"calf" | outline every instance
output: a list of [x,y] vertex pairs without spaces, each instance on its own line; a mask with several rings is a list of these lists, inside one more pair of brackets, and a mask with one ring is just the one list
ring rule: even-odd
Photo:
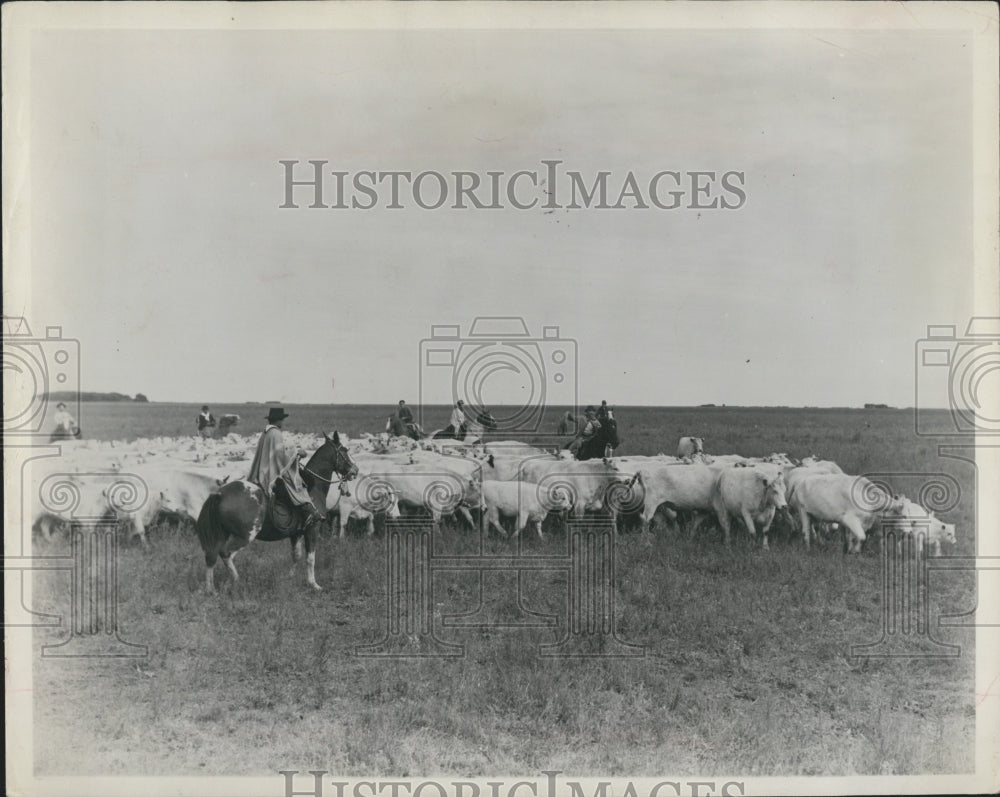
[[[955,524],[946,524],[918,504],[913,502],[906,498],[902,498],[902,505],[897,516],[893,518],[892,528],[915,540],[917,555],[922,554],[925,543],[930,543],[935,556],[941,556],[941,542],[956,543]],[[899,544],[903,541],[898,539]]]

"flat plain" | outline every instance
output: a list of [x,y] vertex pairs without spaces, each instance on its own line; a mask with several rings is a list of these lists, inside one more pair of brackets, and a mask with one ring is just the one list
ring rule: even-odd
[[[937,627],[937,618],[975,608],[975,581],[971,573],[936,574],[927,588],[932,639],[925,639],[924,653],[941,653],[937,642],[960,646],[958,657],[852,658],[851,645],[877,641],[882,636],[884,588],[879,540],[871,538],[860,555],[845,556],[835,534],[806,551],[800,538],[778,523],[769,551],[742,534],[726,549],[717,528],[707,522],[695,537],[660,530],[648,536],[627,524],[617,539],[617,635],[644,650],[643,657],[560,659],[539,657],[538,645],[558,641],[566,632],[567,573],[560,571],[524,573],[519,604],[513,583],[499,575],[480,596],[477,572],[434,574],[434,618],[471,611],[480,600],[491,616],[516,623],[525,608],[558,616],[555,628],[445,628],[438,636],[465,649],[453,658],[377,659],[356,656],[357,647],[379,640],[385,632],[386,574],[384,533],[368,538],[353,525],[346,540],[321,539],[316,570],[322,593],[306,589],[301,569],[291,576],[288,543],[255,543],[240,555],[241,581],[234,585],[220,565],[217,597],[202,594],[202,555],[191,525],[163,523],[151,529],[149,548],[123,544],[119,552],[118,613],[122,638],[149,647],[142,659],[34,659],[34,763],[38,775],[271,775],[282,769],[319,769],[343,776],[533,774],[549,768],[580,776],[727,773],[758,775],[942,774],[972,771],[975,715],[973,629]],[[855,473],[897,474],[904,491],[916,474],[949,473],[961,487],[959,501],[942,519],[956,524],[959,541],[944,554],[975,553],[975,468],[967,461],[937,456],[937,440],[915,435],[911,410],[619,407],[616,413],[624,442],[618,454],[674,453],[679,435],[701,436],[709,453],[820,455]],[[81,427],[100,439],[191,435],[197,405],[85,404]],[[291,431],[381,432],[391,406],[289,406]],[[36,575],[34,607],[67,616],[69,574]],[[559,523],[546,523],[546,540],[526,538],[519,545],[529,555],[559,554],[567,545]],[[261,430],[266,405],[217,405],[212,411],[241,413],[240,434]],[[446,552],[468,551],[473,531],[446,525],[439,541]],[[65,639],[66,629],[36,632],[35,647]],[[68,540],[35,541],[36,552],[66,552]],[[512,543],[495,536],[487,545],[494,554],[509,550]],[[448,408],[438,408],[431,417],[443,427]]]

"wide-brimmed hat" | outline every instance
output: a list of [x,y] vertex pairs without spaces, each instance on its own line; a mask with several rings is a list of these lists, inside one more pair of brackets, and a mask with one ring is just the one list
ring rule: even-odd
[[66,407],[66,404],[63,402],[58,402],[56,406],[57,409]]
[[203,405],[201,408],[202,411],[206,411],[209,409],[208,405]]
[[592,405],[588,405],[585,410],[585,414],[594,413],[596,413],[596,410]]
[[283,407],[271,407],[268,412],[267,421],[271,423],[289,417],[289,415],[284,411]]

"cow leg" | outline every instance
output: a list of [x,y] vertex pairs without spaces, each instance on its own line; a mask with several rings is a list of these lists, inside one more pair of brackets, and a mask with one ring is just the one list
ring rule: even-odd
[[807,511],[803,507],[799,507],[799,516],[806,550],[810,549],[811,525],[810,518]]
[[688,536],[692,537],[697,534],[706,516],[703,512],[697,512],[694,517],[692,522],[686,530]]
[[747,530],[752,538],[756,539],[756,526],[752,514],[748,509],[744,508],[741,513],[742,518]]
[[366,535],[370,537],[374,536],[375,531],[374,518],[374,514],[369,513],[367,520],[366,527]]
[[724,544],[728,547],[731,543],[730,534],[731,522],[728,512],[724,509],[717,509],[716,512],[719,524],[723,531]]
[[773,512],[764,522],[761,530],[762,536],[762,541],[763,549],[769,550],[768,532],[773,523],[774,517]]
[[856,517],[849,515],[843,519],[843,526],[847,528],[850,535],[850,544],[849,552],[854,553],[859,553],[861,549],[861,544],[866,537],[865,531],[859,519]]
[[508,532],[504,529],[499,520],[499,515],[495,507],[489,507],[486,514],[487,520],[487,532],[491,526],[497,529],[505,539],[510,537],[509,536]]
[[539,540],[543,540],[544,538],[542,530],[542,518],[535,518],[534,523]]
[[145,526],[143,522],[138,516],[133,514],[126,517],[126,522],[130,530],[129,537],[130,540],[137,536],[144,547],[148,547],[148,542],[145,531]]
[[463,505],[459,505],[458,510],[461,515],[466,521],[470,528],[475,528],[475,524],[471,515],[467,507]]
[[338,513],[339,529],[339,539],[345,539],[346,535],[346,531],[349,521],[350,513],[342,510]]

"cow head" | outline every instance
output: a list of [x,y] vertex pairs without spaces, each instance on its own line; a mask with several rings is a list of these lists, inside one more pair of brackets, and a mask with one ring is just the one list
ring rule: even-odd
[[780,473],[776,476],[760,473],[759,477],[762,481],[764,488],[764,501],[765,505],[770,505],[782,510],[787,507],[786,489],[784,479]]

